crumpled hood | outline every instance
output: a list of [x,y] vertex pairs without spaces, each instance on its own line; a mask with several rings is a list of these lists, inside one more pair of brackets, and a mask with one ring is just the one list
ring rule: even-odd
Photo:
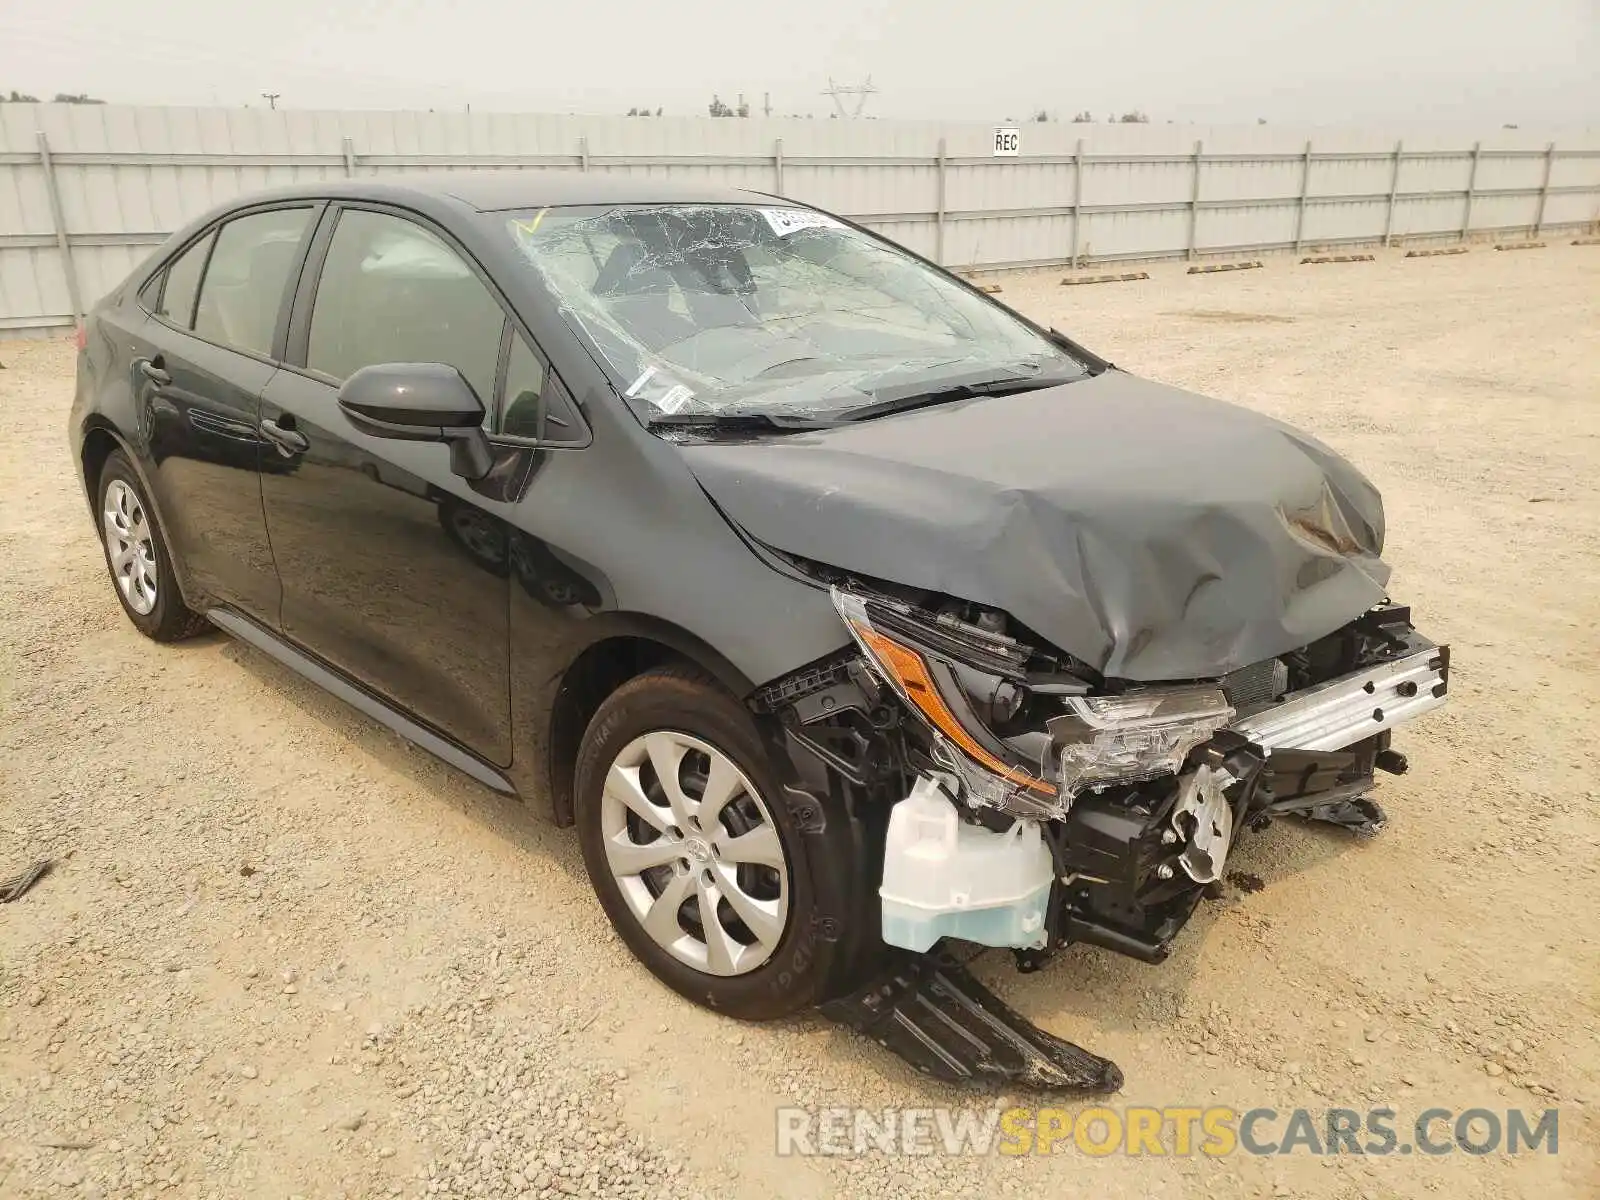
[[1141,680],[1211,678],[1303,645],[1341,626],[1384,598],[1389,569],[1379,558],[1385,531],[1380,496],[1369,481],[1328,447],[1289,426],[1248,410],[1112,370],[1083,381],[1022,394],[970,400],[822,431],[681,447],[690,468],[721,509],[762,543],[843,569],[999,608],[1107,676]]

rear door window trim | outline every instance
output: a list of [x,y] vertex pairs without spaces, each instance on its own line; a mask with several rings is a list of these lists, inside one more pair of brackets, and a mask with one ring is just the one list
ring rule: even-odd
[[[288,324],[297,283],[304,269],[309,248],[328,202],[322,199],[310,198],[303,200],[277,201],[250,205],[228,212],[198,231],[145,276],[136,293],[139,307],[162,326],[201,343],[219,348],[268,365],[281,366],[286,345]],[[178,325],[147,306],[141,293],[152,277],[159,273],[163,276],[156,300],[159,304],[166,288],[166,274],[179,257],[209,235],[212,240],[197,284],[195,301],[197,306],[222,227],[237,219],[267,212],[298,210],[305,209],[310,211],[306,234],[302,234],[295,261],[289,272],[275,322],[271,354],[265,354],[203,336],[193,329]]]
[[[166,259],[154,274],[150,275],[136,293],[140,308],[163,325],[180,332],[195,336],[192,326],[198,306],[200,290],[216,244],[216,235],[222,223],[213,223],[195,237],[190,239],[177,251]],[[170,278],[170,271],[184,256],[208,239],[209,245],[197,276],[194,295],[189,309],[189,326],[180,326],[167,319],[164,309],[166,289]],[[154,295],[155,309],[148,307],[143,296],[144,287],[159,277],[159,284]]]

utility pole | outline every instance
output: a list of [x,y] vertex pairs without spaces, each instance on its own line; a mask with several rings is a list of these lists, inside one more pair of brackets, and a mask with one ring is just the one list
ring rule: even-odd
[[276,100],[281,97],[281,93],[271,93],[263,92],[261,94],[262,98],[267,99],[269,103],[269,108],[275,111],[276,105]]
[[772,112],[772,108],[770,98],[770,91],[764,94],[764,101],[763,108],[765,116],[770,118]]
[[[829,86],[822,94],[833,97],[838,117],[861,118],[869,96],[879,91],[873,85],[869,75],[862,84],[850,86],[837,85],[830,75]],[[846,108],[845,97],[854,97],[853,109]]]

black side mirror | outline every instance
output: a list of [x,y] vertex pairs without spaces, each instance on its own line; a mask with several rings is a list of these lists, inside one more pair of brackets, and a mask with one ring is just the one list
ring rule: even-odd
[[450,447],[451,471],[468,480],[484,479],[493,465],[492,451],[482,427],[486,411],[469,383],[454,366],[436,363],[390,363],[365,366],[350,376],[338,391],[338,406],[353,426],[370,436],[409,441],[444,442]]

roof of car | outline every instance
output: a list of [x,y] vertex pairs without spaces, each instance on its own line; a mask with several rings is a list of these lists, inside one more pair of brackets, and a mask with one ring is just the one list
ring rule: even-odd
[[628,174],[545,168],[397,174],[334,182],[301,185],[277,191],[274,196],[335,196],[392,199],[421,195],[450,198],[482,212],[552,206],[627,203],[771,203],[774,198],[757,192],[706,183],[685,183]]

